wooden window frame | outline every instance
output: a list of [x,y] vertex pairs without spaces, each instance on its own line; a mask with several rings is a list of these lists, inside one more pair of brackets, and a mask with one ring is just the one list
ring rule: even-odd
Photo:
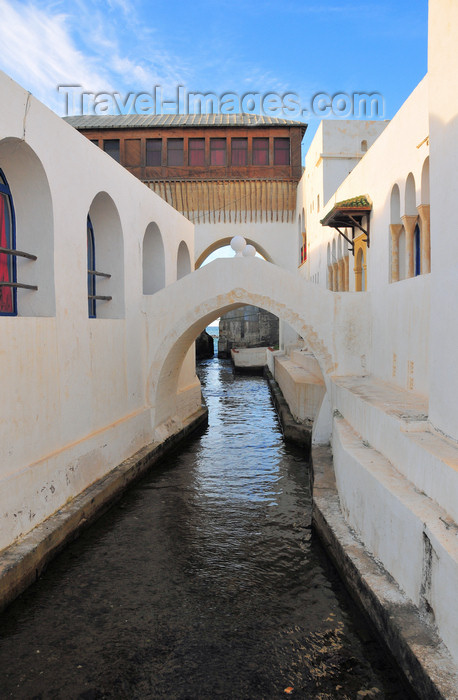
[[[184,150],[184,137],[172,137],[167,139],[167,167],[182,167],[185,165]],[[178,153],[181,152],[182,156],[182,163],[170,163],[170,153]],[[175,144],[181,143],[181,148],[171,148],[172,143]]]
[[[273,157],[274,155],[273,164],[276,166],[281,166],[285,167],[291,165],[291,139],[288,137],[274,137],[273,144]],[[288,156],[288,160],[286,163],[278,162],[277,155],[281,153],[286,153],[287,152]],[[288,141],[288,148],[278,148],[279,145],[285,143],[285,145]]]
[[[104,152],[115,160],[115,162],[121,163],[121,157],[120,140],[119,138],[117,139],[103,139],[103,148]],[[111,152],[106,148],[107,144],[117,144],[117,157]]]
[[[145,151],[145,163],[146,167],[161,167],[163,158],[163,141],[161,137],[156,138],[152,137],[153,138],[146,138]],[[149,152],[154,153],[159,153],[159,164],[153,164],[148,162],[148,156]],[[160,148],[156,150],[149,151],[148,144],[153,142],[160,143]]]

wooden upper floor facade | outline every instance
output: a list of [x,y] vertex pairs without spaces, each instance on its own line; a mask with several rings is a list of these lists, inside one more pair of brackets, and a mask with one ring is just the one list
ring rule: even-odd
[[304,123],[253,115],[146,115],[94,116],[87,115],[78,117],[68,117],[67,121],[136,176],[143,181],[204,180],[288,180],[299,181],[302,174],[301,153],[301,143],[306,127]]

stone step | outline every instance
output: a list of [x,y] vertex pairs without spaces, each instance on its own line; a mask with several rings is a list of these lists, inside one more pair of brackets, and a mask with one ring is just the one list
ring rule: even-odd
[[320,407],[325,391],[324,379],[317,372],[315,366],[319,364],[313,358],[315,365],[310,362],[310,366],[299,365],[285,355],[275,355],[275,378],[279,385],[294,417],[298,421],[314,420]]
[[458,526],[448,513],[404,476],[385,456],[366,441],[341,416],[334,418],[333,442],[334,468],[342,511],[348,523],[356,532],[371,553],[398,582],[408,596],[434,623],[456,662],[458,663],[458,629],[454,615],[458,585]]
[[332,387],[334,407],[362,438],[388,459],[420,492],[424,492],[442,508],[454,522],[458,522],[458,446],[450,440],[436,433],[429,423],[427,413],[427,399],[415,393],[398,388],[371,377],[352,377],[334,377]]
[[457,698],[458,680],[458,665],[453,659],[450,652],[441,639],[435,627],[404,592],[382,564],[364,546],[360,538],[343,516],[336,487],[332,454],[329,446],[313,447],[313,523],[328,554],[334,562],[351,594],[365,611],[396,659],[420,700],[451,700]]

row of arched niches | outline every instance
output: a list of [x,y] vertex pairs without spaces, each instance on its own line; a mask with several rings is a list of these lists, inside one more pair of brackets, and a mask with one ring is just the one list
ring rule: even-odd
[[[421,169],[417,176],[418,183],[412,172],[392,186],[389,198],[389,220],[388,243],[390,252],[388,277],[390,282],[396,282],[430,272],[431,266],[430,241],[430,177],[428,156],[423,162]],[[336,233],[327,244],[327,288],[333,291],[349,291],[350,260],[347,246],[343,238]],[[364,291],[367,287],[367,258],[368,252],[366,246],[356,245],[354,259],[355,291]],[[307,261],[307,237],[305,227],[305,212],[303,208],[298,218],[299,231],[300,265]],[[347,236],[351,236],[351,231],[345,230]]]
[[430,250],[430,190],[429,157],[424,161],[421,173],[420,187],[417,188],[414,176],[411,171],[404,182],[394,184],[391,191],[390,206],[390,248],[391,254],[390,281],[395,282],[430,272],[431,267]]
[[[35,152],[21,140],[9,138],[0,142],[0,315],[5,316],[54,316],[56,312],[55,279],[58,275],[69,283],[61,285],[62,293],[68,292],[68,304],[76,303],[73,297],[74,288],[78,291],[79,301],[86,307],[89,317],[123,318],[125,306],[125,273],[124,269],[126,237],[116,203],[107,192],[98,191],[77,222],[77,237],[70,240],[65,236],[56,236],[56,227],[66,226],[65,221],[54,222],[51,191],[45,169]],[[138,292],[148,295],[154,294],[167,284],[190,273],[192,268],[189,248],[184,240],[173,244],[175,250],[166,250],[172,243],[165,241],[158,224],[151,220],[144,230],[129,236],[129,244],[141,243],[142,267],[142,285]],[[73,216],[77,208],[71,200],[72,191],[61,194],[69,198],[69,216]]]

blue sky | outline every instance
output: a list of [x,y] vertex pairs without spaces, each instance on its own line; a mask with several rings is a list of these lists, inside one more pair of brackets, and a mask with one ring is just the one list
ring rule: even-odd
[[[427,71],[427,0],[374,0],[367,2],[339,0],[266,0],[256,3],[245,0],[104,0],[0,0],[0,68],[58,113],[64,114],[65,99],[57,90],[58,84],[80,84],[88,92],[151,92],[155,85],[162,85],[165,95],[173,95],[178,84],[192,92],[235,93],[239,95],[249,92],[283,94],[293,91],[305,106],[317,92],[328,93],[379,92],[385,97],[385,118],[391,118]],[[318,121],[312,120],[305,144],[309,141]]]

